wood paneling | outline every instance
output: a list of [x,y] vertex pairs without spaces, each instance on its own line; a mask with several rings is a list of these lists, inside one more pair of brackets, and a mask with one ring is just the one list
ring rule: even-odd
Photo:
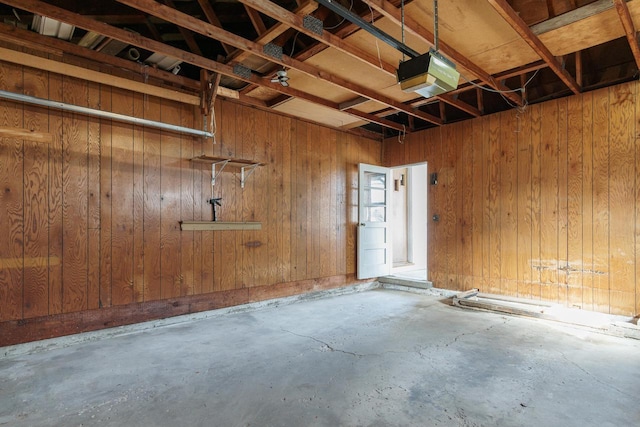
[[[47,178],[48,146],[39,142],[25,140],[23,141],[24,169],[29,172],[24,174],[24,255],[25,259],[33,258],[47,260],[48,237],[47,230],[47,203],[48,195]],[[48,263],[43,263],[24,268],[24,305],[23,312],[26,317],[48,315],[47,287]],[[23,73],[24,92],[30,96],[47,97],[47,81],[48,73],[29,69]],[[33,109],[23,113],[23,124],[25,128],[38,131],[48,131],[48,115],[46,109]]]
[[[62,266],[63,275],[62,290],[63,311],[67,312],[87,310],[87,257],[88,235],[87,231],[88,203],[88,193],[87,189],[88,177],[88,123],[85,118],[74,113],[64,113],[62,129],[63,155],[62,174],[63,180],[62,217],[63,221],[62,240],[63,251]],[[68,77],[63,77],[63,102],[85,106],[87,102],[87,83]]]
[[[429,215],[440,214],[440,223],[429,221],[428,272],[435,286],[460,290],[478,286],[482,291],[552,301],[568,306],[624,315],[637,315],[640,287],[638,241],[639,232],[640,188],[638,157],[640,143],[638,82],[621,85],[527,107],[524,112],[508,111],[486,117],[411,134],[403,146],[390,137],[385,142],[384,164],[391,166],[407,163],[405,153],[409,144],[422,144],[430,172],[439,172],[439,184],[428,189]],[[472,275],[471,281],[463,280],[470,271]]]
[[[0,271],[0,315],[4,319],[23,319],[23,294],[25,270],[24,265],[24,194],[23,190],[25,177],[23,141],[13,138],[2,138],[0,170],[0,180],[1,184],[0,201],[3,207],[3,214],[0,218],[0,234],[3,238],[3,242],[0,246],[0,257],[3,261],[4,266]],[[22,86],[23,76],[21,67],[11,65],[7,65],[0,70],[0,89],[10,91],[15,91]],[[0,101],[0,112],[3,126],[18,128],[23,128],[23,115],[21,110],[15,109],[11,102]]]
[[[345,285],[355,281],[355,227],[357,219],[357,162],[381,164],[381,143],[373,140],[219,99],[215,102],[216,142],[184,135],[10,102],[0,102],[0,125],[51,133],[51,143],[5,137],[0,140],[0,198],[5,214],[0,215],[0,231],[5,238],[0,246],[0,323],[2,332],[37,319],[39,333],[22,337],[24,341],[279,296]],[[0,85],[2,89],[196,128],[202,119],[198,110],[176,102],[0,62]],[[243,191],[237,174],[224,172],[217,177],[213,196],[223,198],[219,216],[226,221],[262,221],[261,231],[180,231],[179,220],[211,220],[211,205],[205,201],[212,197],[210,166],[188,161],[199,154],[250,158],[266,163],[249,178]],[[7,343],[7,335],[0,333],[0,345]],[[117,317],[130,314],[128,320]]]

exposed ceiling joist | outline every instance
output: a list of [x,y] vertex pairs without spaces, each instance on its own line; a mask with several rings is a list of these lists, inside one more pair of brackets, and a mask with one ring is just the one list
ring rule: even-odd
[[481,111],[471,105],[456,98],[452,95],[448,94],[443,94],[436,97],[443,102],[453,106],[475,117],[478,117],[482,115]]
[[[277,23],[262,34],[254,41],[256,43],[265,44],[274,40],[285,32],[290,28],[288,25],[281,23]],[[297,8],[294,13],[299,16],[308,15],[317,9],[318,5],[316,2],[310,0]],[[227,62],[236,61],[241,62],[251,56],[251,53],[246,51],[238,50],[232,54],[227,58]],[[202,2],[207,0],[198,0]]]
[[254,9],[245,5],[245,9],[252,24],[256,32],[259,36],[266,32],[267,29],[263,21],[258,12]]
[[614,3],[623,27],[637,66],[640,68],[640,47],[637,36],[637,32],[630,13],[625,0],[613,0]]
[[488,0],[489,3],[535,52],[541,57],[561,80],[576,94],[580,94],[580,88],[575,80],[561,65],[545,45],[540,40],[520,17],[516,13],[506,0]]
[[611,0],[599,0],[594,2],[562,14],[530,27],[533,33],[537,35],[540,35],[550,31],[564,27],[584,19],[594,16],[611,9],[613,5]]
[[348,55],[353,58],[373,66],[377,69],[380,69],[390,75],[395,77],[396,67],[383,61],[379,58],[364,51],[350,44],[342,39],[327,31],[323,31],[319,34],[305,27],[303,23],[303,17],[294,14],[272,2],[267,0],[239,0],[240,2],[257,10],[318,41],[336,49]]
[[372,114],[362,112],[352,108],[344,110],[352,115],[360,117],[366,121],[378,124],[384,127],[393,129],[402,132],[406,132],[406,126],[402,125],[402,124],[378,117]]
[[199,90],[200,86],[198,81],[174,74],[170,72],[146,65],[78,46],[76,44],[55,38],[44,36],[31,31],[21,29],[16,26],[0,23],[0,39],[7,41],[11,43],[24,46],[26,41],[30,44],[27,47],[41,51],[50,53],[52,48],[62,53],[62,55],[68,54],[100,63],[106,65],[127,70],[134,73],[139,76],[146,76],[158,79],[173,84],[194,90]]
[[[310,30],[304,26],[302,18],[296,15],[268,0],[239,0],[244,4],[288,25],[320,42],[325,44],[348,55],[353,58],[361,61],[379,70],[385,71],[389,75],[396,77],[396,67],[383,61],[379,58],[369,54],[327,31],[324,31],[320,34]],[[437,96],[436,98],[464,111],[469,112],[469,108],[475,112],[471,114],[480,113],[475,108],[461,101],[448,97]]]
[[[191,52],[195,53],[199,55],[203,55],[201,50],[196,41],[193,34],[191,32],[180,27],[177,28],[185,41]],[[165,0],[165,3],[170,7],[175,8],[175,3],[171,0]]]
[[335,75],[321,70],[285,55],[281,59],[270,56],[263,51],[263,46],[216,27],[176,10],[160,4],[153,0],[117,0],[118,2],[145,12],[187,29],[229,44],[275,63],[297,70],[317,79],[323,80],[354,93],[389,106],[395,109],[417,117],[434,124],[441,125],[442,121],[434,116],[377,93],[372,90],[349,81]]
[[575,61],[576,77],[576,81],[581,88],[583,85],[583,70],[582,51],[577,51],[575,54]]
[[477,87],[476,88],[476,94],[478,109],[482,112],[484,113],[484,100],[483,95],[484,97],[484,92],[481,88]]
[[[484,83],[496,90],[509,91],[509,88],[495,81],[493,77],[479,67],[459,52],[444,42],[439,39],[439,51],[449,59],[460,66],[472,73]],[[398,25],[402,25],[403,18],[402,11],[386,0],[364,0],[362,1]],[[404,18],[404,27],[406,31],[410,32],[424,41],[432,45],[434,42],[434,36],[432,32],[427,29],[414,19],[405,15]],[[522,105],[522,100],[515,92],[506,92],[505,96],[518,105]]]
[[[213,25],[222,29],[222,25],[209,0],[197,0],[206,17],[209,22]],[[226,53],[229,54],[233,52],[234,48],[222,42],[222,46]]]
[[258,84],[278,92],[339,111],[339,104],[308,93],[288,87],[284,87],[277,83],[272,83],[267,79],[263,79],[253,73],[248,77],[243,77],[234,73],[233,67],[174,47],[142,36],[138,34],[111,26],[107,24],[89,19],[82,15],[36,0],[2,0],[6,4],[24,10],[53,18],[63,22],[70,23],[86,30],[95,32],[114,39],[119,40],[144,49],[179,59],[187,63],[249,83]]

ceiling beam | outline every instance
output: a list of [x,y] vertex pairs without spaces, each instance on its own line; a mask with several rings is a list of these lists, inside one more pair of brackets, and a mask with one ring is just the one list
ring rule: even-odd
[[[510,89],[502,84],[495,81],[493,77],[486,72],[459,52],[441,40],[439,40],[439,51],[450,60],[469,71],[484,83],[496,90],[505,91],[510,91]],[[403,19],[401,10],[386,0],[363,0],[363,2],[379,12],[386,17],[398,25],[402,25]],[[434,45],[434,34],[417,21],[409,16],[405,14],[404,19],[404,27],[406,31],[411,33],[425,42]],[[506,92],[504,95],[518,105],[522,106],[522,100],[515,92]]]
[[250,41],[181,12],[163,5],[153,0],[117,0],[118,2],[140,10],[182,27],[209,37],[229,44],[272,62],[297,70],[317,79],[325,81],[346,90],[389,106],[395,109],[417,117],[434,124],[441,125],[442,121],[437,117],[419,110],[376,92],[368,88],[359,85],[285,55],[281,59],[273,57],[263,52],[263,45]]
[[583,84],[583,70],[582,51],[576,51],[575,54],[575,58],[576,80],[577,82],[582,88]]
[[611,9],[613,5],[611,0],[597,0],[597,1],[562,14],[530,27],[533,33],[537,35],[541,35],[547,32],[552,31],[567,26],[584,19],[594,16]]
[[614,4],[619,16],[632,52],[637,66],[640,69],[640,46],[637,37],[637,32],[630,13],[625,0],[613,0]]
[[520,17],[516,13],[506,0],[488,0],[489,3],[502,17],[520,36],[548,65],[561,80],[576,94],[580,94],[580,88],[574,78],[561,66],[553,55],[545,45],[540,40]]
[[344,110],[356,107],[370,101],[368,98],[362,97],[358,97],[350,100],[345,101],[339,104],[340,108]]
[[481,111],[471,105],[456,98],[452,95],[448,94],[443,94],[436,97],[441,101],[453,106],[475,117],[478,117],[482,115]]
[[[281,23],[277,23],[264,33],[259,36],[255,41],[257,43],[265,44],[272,41],[284,33],[290,28],[288,25]],[[318,5],[316,2],[310,0],[296,9],[294,13],[300,16],[308,15],[317,9]],[[238,50],[233,53],[227,58],[227,62],[235,61],[240,62],[248,58],[252,54],[246,51]],[[207,0],[198,0],[202,2]]]
[[274,108],[285,103],[286,102],[292,98],[288,96],[283,94],[281,94],[266,102],[267,107],[270,108]]
[[[222,28],[222,25],[218,17],[209,0],[198,0],[198,2],[205,15],[207,19],[212,25]],[[226,44],[222,43],[223,48],[228,55],[234,51],[233,47]]]
[[439,102],[438,104],[439,106],[440,116],[444,123],[445,122],[447,121],[445,104],[443,102]]
[[[202,56],[202,52],[195,39],[193,33],[180,27],[177,28],[184,39],[191,52],[195,53]],[[165,0],[165,3],[170,7],[175,8],[175,3],[171,0]]]
[[361,49],[354,46],[328,31],[322,31],[321,35],[304,27],[302,17],[287,10],[268,0],[238,0],[244,4],[259,11],[316,40],[340,51],[353,58],[366,63],[395,77],[396,73],[396,67],[383,61],[379,58],[366,52]]
[[369,122],[375,123],[388,128],[394,129],[401,132],[406,132],[406,126],[396,122],[391,121],[387,119],[381,118],[369,113],[362,112],[352,108],[344,110],[352,115],[357,116]]
[[259,36],[266,32],[266,27],[263,21],[258,12],[245,4],[244,7],[253,26],[256,31],[257,35]]
[[200,105],[200,100],[199,96],[178,91],[174,89],[168,89],[120,77],[57,61],[5,48],[0,46],[0,53],[2,60],[8,62],[84,80],[120,88],[165,99],[171,99],[183,103],[191,105]]
[[34,13],[53,18],[60,21],[74,25],[85,30],[92,31],[114,39],[119,40],[137,47],[176,58],[200,68],[225,75],[243,81],[260,85],[281,93],[340,111],[338,103],[289,87],[284,87],[278,83],[271,83],[268,79],[264,79],[253,73],[248,77],[240,76],[234,73],[233,67],[142,36],[138,34],[97,21],[89,19],[84,16],[38,0],[2,0],[2,2],[11,6]]
[[[346,54],[351,57],[385,72],[392,77],[396,78],[396,67],[383,61],[378,57],[372,55],[346,42],[341,38],[327,31],[323,31],[320,35],[304,27],[303,20],[300,16],[296,15],[268,0],[239,0],[240,2],[290,26],[314,39]],[[435,97],[449,104],[466,112],[474,111],[471,115],[480,115],[479,111],[472,106],[449,97],[441,96]]]
[[[150,77],[169,83],[184,87],[193,90],[199,90],[200,86],[198,81],[166,71],[144,64],[113,56],[82,47],[70,42],[55,38],[41,35],[32,31],[24,30],[12,25],[0,23],[0,39],[14,44],[31,48],[44,52],[51,53],[52,48],[62,53],[62,55],[71,55],[100,63],[100,65],[123,69],[133,73],[137,76]],[[25,46],[25,42],[30,43]]]
[[484,97],[483,99],[484,94],[482,89],[478,87],[476,87],[476,96],[478,108],[481,112],[484,112]]

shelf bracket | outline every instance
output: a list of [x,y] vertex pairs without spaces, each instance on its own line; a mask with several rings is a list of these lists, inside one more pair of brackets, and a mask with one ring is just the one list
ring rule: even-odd
[[[241,167],[241,178],[240,176],[241,187],[243,190],[246,181],[256,169],[259,165],[260,164],[251,164],[253,165],[245,166]],[[244,171],[247,170],[247,172]]]
[[[212,163],[211,168],[211,175],[212,177],[211,182],[212,188],[215,184],[215,181],[218,175],[223,171],[225,167],[229,162],[231,160],[224,160]],[[216,165],[221,165],[219,170],[218,170],[216,174]]]

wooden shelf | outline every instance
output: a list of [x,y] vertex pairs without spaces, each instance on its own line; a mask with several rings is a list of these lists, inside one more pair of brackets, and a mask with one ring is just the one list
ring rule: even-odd
[[261,222],[234,222],[212,221],[180,221],[181,230],[190,231],[201,231],[212,230],[216,231],[227,230],[261,230]]
[[[258,166],[262,166],[266,165],[263,163],[242,159],[218,157],[203,155],[190,159],[192,162],[210,164],[212,169],[212,186],[215,185],[215,181],[218,175],[225,170],[232,171],[226,167],[240,169],[241,174],[240,178],[241,186],[243,189],[247,178],[253,173]],[[220,169],[216,172],[216,166],[219,165]]]
[[214,163],[221,163],[226,162],[228,166],[237,167],[258,166],[264,166],[264,163],[257,162],[249,160],[232,158],[216,157],[203,155],[196,157],[192,158],[191,161],[195,162],[211,164]]

